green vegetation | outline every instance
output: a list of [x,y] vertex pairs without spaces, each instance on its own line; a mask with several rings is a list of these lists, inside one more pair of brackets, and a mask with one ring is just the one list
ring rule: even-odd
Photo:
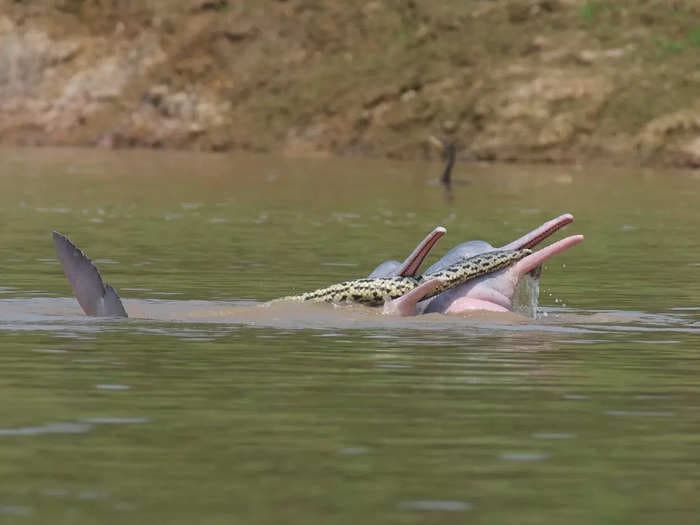
[[601,3],[593,0],[589,0],[584,3],[581,9],[581,15],[586,22],[592,22],[596,20],[600,12],[601,7]]

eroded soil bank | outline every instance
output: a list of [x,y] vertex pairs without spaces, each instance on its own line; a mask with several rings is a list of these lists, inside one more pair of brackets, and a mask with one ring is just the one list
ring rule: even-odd
[[355,154],[415,159],[439,154],[430,137],[456,142],[462,158],[476,159],[581,162],[592,159],[700,166],[700,4],[693,0],[441,0],[372,0],[354,3],[343,0],[36,0],[0,0],[0,142],[5,144],[130,146],[226,150],[278,151],[295,155]]

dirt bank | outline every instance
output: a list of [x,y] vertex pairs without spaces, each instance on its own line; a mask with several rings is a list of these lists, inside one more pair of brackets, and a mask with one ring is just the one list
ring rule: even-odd
[[7,144],[97,145],[107,147],[141,146],[214,150],[243,149],[303,155],[351,154],[413,158],[437,155],[430,136],[457,142],[462,158],[575,162],[594,158],[700,167],[700,4],[694,0],[471,0],[377,0],[350,2],[343,0],[35,0],[0,0],[0,142]]

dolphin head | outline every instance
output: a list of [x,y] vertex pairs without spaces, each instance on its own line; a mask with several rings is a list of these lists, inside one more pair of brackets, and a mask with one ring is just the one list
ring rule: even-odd
[[473,310],[504,311],[517,311],[533,316],[535,313],[539,288],[539,275],[541,266],[545,261],[583,241],[583,235],[573,235],[556,242],[527,256],[509,267],[466,283],[446,291],[427,302],[423,309],[424,313],[437,312],[455,314]]
[[[467,282],[444,292],[431,299],[420,302],[415,293],[405,299],[401,297],[385,307],[385,312],[407,315],[418,313],[440,313],[457,314],[474,310],[482,310],[503,312],[516,311],[533,317],[536,312],[541,266],[545,261],[583,241],[583,235],[574,235],[556,242],[529,255],[508,267]],[[564,214],[547,222],[500,248],[495,248],[486,241],[469,241],[455,247],[428,269],[426,273],[432,273],[452,265],[464,258],[495,250],[517,250],[534,247],[560,229],[574,221],[573,214]]]

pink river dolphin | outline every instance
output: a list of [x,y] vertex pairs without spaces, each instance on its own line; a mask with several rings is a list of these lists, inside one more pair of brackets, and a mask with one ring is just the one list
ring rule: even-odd
[[[384,313],[399,315],[413,315],[421,313],[435,313],[456,314],[476,310],[499,312],[513,311],[514,300],[518,286],[525,276],[530,275],[538,279],[542,264],[553,257],[584,241],[584,235],[572,235],[548,245],[504,269],[470,281],[442,293],[433,298],[423,301],[424,297],[431,294],[440,283],[436,280],[429,280],[403,296],[385,304]],[[573,215],[567,213],[548,221],[519,238],[499,248],[495,248],[486,241],[470,241],[456,246],[437,262],[427,269],[426,274],[440,270],[453,264],[461,259],[496,250],[506,250],[533,249],[544,240],[574,221]],[[406,269],[416,272],[427,253],[444,233],[444,229],[435,228],[419,245],[402,265],[392,260],[381,264],[369,275],[373,277],[396,275],[405,275]]]
[[[537,275],[541,266],[547,260],[583,241],[583,235],[573,235],[560,240],[533,253],[504,269],[467,282],[427,300],[422,300],[431,294],[441,282],[437,279],[427,280],[410,292],[397,299],[386,302],[383,310],[384,314],[405,316],[425,313],[436,313],[455,314],[475,310],[502,312],[512,311],[517,287],[520,281],[527,275]],[[116,290],[104,282],[98,270],[89,258],[63,234],[53,231],[54,245],[65,274],[84,313],[90,316],[107,317],[127,317],[127,313]],[[543,224],[518,239],[499,248],[495,248],[485,241],[471,241],[458,245],[428,269],[428,273],[440,270],[462,259],[497,250],[507,250],[532,249],[546,238],[573,221],[572,214],[564,214]],[[437,242],[446,232],[445,228],[437,227],[424,238],[402,264],[395,261],[383,262],[371,273],[370,277],[410,276],[417,275],[421,264]]]

